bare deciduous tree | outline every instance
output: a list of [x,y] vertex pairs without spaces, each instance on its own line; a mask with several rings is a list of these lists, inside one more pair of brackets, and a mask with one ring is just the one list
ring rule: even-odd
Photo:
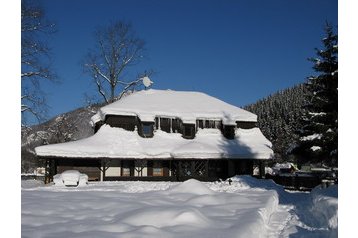
[[21,102],[22,122],[25,126],[27,117],[35,117],[40,122],[46,117],[47,106],[45,102],[45,96],[40,87],[40,82],[43,80],[53,80],[57,77],[50,69],[50,50],[44,39],[47,36],[55,32],[55,25],[45,20],[44,11],[38,4],[33,1],[27,0],[22,0],[21,3]]
[[126,92],[136,86],[142,84],[141,77],[150,75],[152,71],[139,75],[136,79],[128,80],[125,77],[125,73],[128,67],[138,64],[143,57],[145,43],[142,39],[138,38],[132,28],[131,24],[120,21],[118,21],[106,27],[99,28],[95,33],[95,47],[89,51],[84,60],[84,66],[85,72],[89,74],[94,81],[98,92],[105,101],[107,103],[111,103],[116,99],[116,95],[119,95],[118,98],[122,97]]

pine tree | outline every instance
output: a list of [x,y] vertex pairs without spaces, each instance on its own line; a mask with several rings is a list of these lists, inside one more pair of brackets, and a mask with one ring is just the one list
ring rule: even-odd
[[327,165],[337,165],[338,155],[338,44],[338,36],[334,33],[332,25],[326,24],[325,30],[326,36],[322,41],[323,45],[323,50],[315,49],[318,57],[308,59],[314,63],[313,68],[318,75],[308,77],[307,82],[308,93],[306,96],[307,104],[303,107],[304,115],[302,119],[303,127],[298,132],[300,138],[297,146],[293,152],[297,155],[299,163],[304,163],[309,162],[313,163],[320,162]]

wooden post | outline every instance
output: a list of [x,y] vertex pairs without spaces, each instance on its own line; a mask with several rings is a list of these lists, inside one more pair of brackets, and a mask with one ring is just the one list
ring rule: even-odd
[[49,160],[47,157],[45,160],[45,179],[44,183],[47,184],[51,181],[49,181],[49,176],[50,172],[49,169],[50,171],[49,164]]
[[105,167],[105,163],[104,159],[101,160],[102,168],[102,174],[101,181],[104,181],[105,179],[105,171],[106,171]]
[[265,165],[264,161],[260,160],[259,163],[259,177],[261,178],[265,178]]
[[178,162],[178,173],[177,177],[178,179],[176,180],[180,181],[181,180],[182,172],[182,164],[180,163],[182,163],[180,159]]
[[234,164],[234,161],[229,159],[227,161],[227,176],[230,177],[237,175],[235,173],[235,171],[240,171],[237,169],[241,169],[239,168],[235,168],[235,166],[238,166],[239,162],[238,164],[236,160]]

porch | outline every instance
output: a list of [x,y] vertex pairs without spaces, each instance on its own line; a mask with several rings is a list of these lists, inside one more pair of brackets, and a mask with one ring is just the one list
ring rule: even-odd
[[183,181],[192,178],[202,181],[213,181],[221,179],[225,180],[229,177],[236,175],[241,175],[245,174],[249,175],[253,175],[253,165],[263,165],[262,160],[242,159],[158,159],[154,160],[150,159],[118,159],[98,158],[94,159],[84,158],[46,158],[46,170],[45,183],[51,182],[55,174],[64,172],[66,170],[77,170],[88,175],[90,181],[131,181],[135,180],[142,181]]

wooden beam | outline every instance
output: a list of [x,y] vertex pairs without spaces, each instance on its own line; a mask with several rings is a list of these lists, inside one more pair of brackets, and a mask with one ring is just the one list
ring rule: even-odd
[[260,160],[259,163],[259,174],[260,178],[265,178],[265,165],[264,161]]

